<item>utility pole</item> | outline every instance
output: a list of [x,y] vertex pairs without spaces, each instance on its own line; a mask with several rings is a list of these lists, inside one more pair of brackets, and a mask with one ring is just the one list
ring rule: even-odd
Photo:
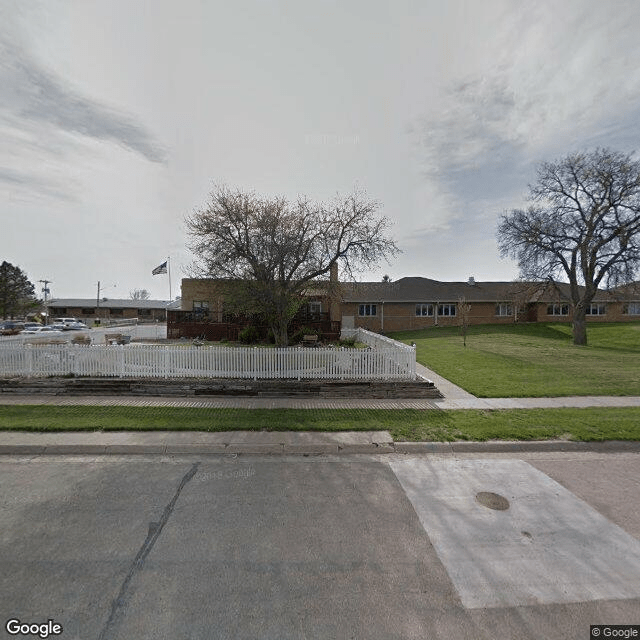
[[100,290],[101,286],[100,285],[100,281],[98,281],[97,284],[97,288],[96,309],[96,318],[99,325],[100,322]]
[[47,306],[48,299],[47,297],[50,291],[48,287],[48,283],[49,284],[53,282],[47,279],[46,279],[42,279],[38,281],[44,285],[42,290],[44,294],[45,318],[45,324],[48,324],[48,315],[49,317],[48,308],[48,304]]

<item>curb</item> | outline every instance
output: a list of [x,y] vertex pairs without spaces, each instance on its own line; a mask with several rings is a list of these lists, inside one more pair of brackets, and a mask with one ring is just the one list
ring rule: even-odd
[[406,442],[360,443],[349,444],[345,443],[310,443],[304,444],[262,443],[142,444],[22,444],[0,445],[0,455],[226,455],[230,454],[255,455],[341,455],[364,454],[419,454],[454,455],[460,453],[480,453],[581,452],[606,453],[629,452],[640,453],[640,442],[632,441],[577,442],[571,441],[517,441],[458,442]]

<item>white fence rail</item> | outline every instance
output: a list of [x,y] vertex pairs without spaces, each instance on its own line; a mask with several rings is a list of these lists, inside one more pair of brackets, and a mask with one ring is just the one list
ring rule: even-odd
[[136,343],[124,346],[88,345],[21,345],[13,344],[0,347],[0,376],[55,376],[66,375],[118,377],[207,377],[293,379],[415,379],[415,349],[398,344],[368,349],[326,348],[266,348],[205,346],[201,347],[176,345],[142,345]]

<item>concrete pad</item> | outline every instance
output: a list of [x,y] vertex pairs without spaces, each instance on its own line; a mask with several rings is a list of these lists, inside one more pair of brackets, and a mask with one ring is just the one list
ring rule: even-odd
[[[390,465],[404,488],[466,608],[522,606],[636,598],[640,597],[640,542],[545,474],[521,460],[498,460],[410,459],[390,461]],[[480,503],[476,497],[480,492],[494,493],[508,499],[509,509],[495,510]]]

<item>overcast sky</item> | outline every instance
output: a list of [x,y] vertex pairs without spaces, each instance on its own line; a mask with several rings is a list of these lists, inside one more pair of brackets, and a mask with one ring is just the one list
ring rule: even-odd
[[239,1],[193,0],[0,0],[0,258],[21,267],[33,282],[48,278],[53,297],[93,297],[100,280],[105,297],[128,297],[132,289],[148,288],[153,298],[169,299],[168,276],[150,273],[170,255],[174,298],[190,261],[183,218],[204,203],[214,182],[294,199],[299,193],[321,201],[362,188],[394,223],[393,234],[403,253],[391,263],[359,275],[362,280],[419,276],[443,280],[510,280],[518,275],[514,263],[500,259],[494,237],[499,214],[522,205],[538,162],[557,159],[572,151],[608,146],[627,152],[640,150],[640,2],[636,0],[393,0]]

